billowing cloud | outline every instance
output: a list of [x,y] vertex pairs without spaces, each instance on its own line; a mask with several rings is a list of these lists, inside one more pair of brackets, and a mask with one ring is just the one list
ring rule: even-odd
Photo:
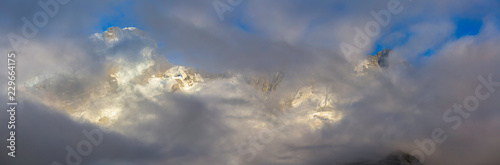
[[[220,0],[232,8],[223,14],[224,20],[220,20],[212,1],[149,1],[141,2],[115,1],[72,1],[59,5],[59,12],[18,50],[18,91],[19,109],[17,115],[17,158],[11,158],[2,152],[0,164],[68,164],[67,157],[82,158],[80,164],[229,164],[233,162],[240,164],[340,164],[381,159],[389,153],[398,150],[413,154],[426,164],[498,164],[499,138],[499,95],[500,37],[499,3],[495,1],[422,1],[400,0],[402,12],[392,15],[388,25],[380,28],[380,33],[369,38],[370,42],[352,57],[346,56],[338,45],[344,42],[355,45],[356,26],[363,30],[369,21],[378,21],[369,12],[387,10],[389,2],[325,1],[243,1],[237,5]],[[12,32],[22,36],[23,17],[31,18],[36,12],[44,10],[36,2],[20,1],[2,2],[1,21],[0,34],[5,37],[0,43],[0,50],[7,54],[13,49],[7,35]],[[390,66],[363,76],[355,76],[354,67],[379,47],[391,48]],[[456,32],[462,28],[455,23],[457,19],[482,20],[477,34],[457,36]],[[102,18],[118,16],[131,22],[140,28],[114,27],[102,32]],[[441,143],[432,140],[436,130],[442,130],[445,140]],[[82,154],[85,143],[93,147],[88,155]],[[0,123],[8,123],[8,115],[0,115]],[[7,147],[7,141],[2,140],[1,145]],[[0,73],[5,78],[8,73]],[[0,85],[7,86],[3,80]]]

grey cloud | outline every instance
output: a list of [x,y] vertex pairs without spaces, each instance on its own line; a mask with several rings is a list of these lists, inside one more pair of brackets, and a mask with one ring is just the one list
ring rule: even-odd
[[[66,165],[66,157],[69,152],[65,149],[67,145],[76,151],[77,145],[80,141],[88,141],[88,138],[82,133],[83,129],[88,131],[102,129],[97,126],[87,123],[74,121],[68,116],[58,113],[54,110],[37,103],[26,100],[22,102],[18,108],[17,115],[16,140],[16,158],[11,158],[4,154],[0,155],[2,164],[51,164],[54,160]],[[154,160],[159,158],[157,154],[160,148],[152,144],[141,143],[140,141],[125,137],[116,133],[103,133],[102,144],[93,147],[91,155],[82,158],[84,164],[92,164],[99,161],[110,160],[117,160],[133,162],[138,162],[142,159]],[[1,120],[6,123],[8,116],[2,115]],[[6,141],[3,139],[1,145],[6,146]],[[3,132],[7,132],[6,128],[2,128]]]
[[[329,87],[328,91],[345,98],[360,98],[353,103],[337,105],[346,114],[339,123],[312,130],[302,124],[290,124],[259,152],[253,163],[258,164],[339,164],[357,161],[377,159],[396,149],[410,152],[417,148],[414,139],[429,138],[433,129],[438,127],[447,130],[448,140],[437,146],[437,152],[426,159],[426,164],[494,164],[500,161],[494,154],[499,152],[497,132],[500,106],[497,102],[500,93],[493,93],[456,131],[450,130],[451,124],[443,121],[443,112],[473,93],[479,82],[476,77],[492,74],[495,81],[499,81],[500,48],[498,21],[495,1],[402,1],[405,8],[401,14],[394,16],[389,26],[383,29],[378,39],[388,38],[388,42],[408,32],[416,34],[408,37],[408,42],[394,46],[393,59],[417,60],[418,66],[396,66],[374,74],[371,80],[353,77],[352,66],[338,51],[338,43],[354,37],[353,26],[360,26],[372,19],[368,11],[385,9],[386,3],[368,3],[331,1],[286,1],[267,2],[259,1],[245,1],[232,12],[226,14],[226,21],[220,22],[210,1],[190,1],[142,2],[133,7],[135,18],[154,39],[164,44],[155,54],[170,57],[179,52],[189,65],[215,72],[231,71],[248,75],[264,75],[282,71],[287,75],[275,95],[255,94],[244,86],[220,85],[207,86],[204,95],[164,94],[149,99],[138,91],[131,92],[127,101],[120,116],[120,122],[110,126],[120,131],[104,135],[105,139],[84,162],[90,164],[224,164],[237,153],[236,147],[252,134],[253,121],[273,123],[280,119],[273,110],[275,104],[272,97],[286,96],[308,83]],[[57,87],[56,91],[65,89],[74,93],[92,87],[92,81],[101,81],[107,54],[136,59],[140,48],[148,44],[137,38],[122,41],[106,52],[95,52],[96,45],[84,41],[96,30],[89,30],[91,25],[95,25],[100,15],[114,13],[110,8],[122,1],[104,2],[73,1],[44,28],[21,53],[26,57],[20,57],[20,81],[49,72],[68,71],[64,75],[80,76],[77,83]],[[25,100],[19,115],[19,153],[23,159],[8,159],[4,153],[1,157],[2,163],[33,164],[65,159],[65,145],[75,146],[83,137],[80,130],[100,127],[76,121],[36,102]],[[2,34],[19,30],[21,16],[29,16],[40,8],[34,3],[5,1],[0,6],[14,6],[2,12]],[[455,28],[450,18],[458,15],[476,17],[491,16],[483,19],[485,25],[478,35],[454,39],[450,37]],[[416,55],[437,45],[435,56],[414,59]],[[251,28],[250,33],[240,29],[231,21],[239,18]],[[8,42],[3,41],[1,50],[8,51]],[[397,27],[403,27],[394,34],[386,34]],[[59,77],[65,79],[54,84],[70,83],[65,77]],[[245,93],[234,97],[226,96],[240,92]],[[305,115],[297,112],[294,117]]]

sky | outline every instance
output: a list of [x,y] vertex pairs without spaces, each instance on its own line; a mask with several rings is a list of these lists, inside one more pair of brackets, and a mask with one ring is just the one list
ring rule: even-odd
[[[97,26],[100,26],[100,30],[104,31],[109,27],[113,26],[124,27],[137,27],[141,29],[147,28],[142,26],[136,15],[131,12],[134,2],[117,4],[112,7],[114,12],[108,15],[101,17]],[[467,36],[478,34],[483,24],[482,19],[487,15],[494,15],[497,13],[490,12],[486,12],[482,14],[471,15],[455,14],[448,16],[449,21],[455,28],[453,33],[446,37],[450,39],[456,39]],[[244,7],[240,7],[244,9],[233,11],[224,12],[223,17],[229,17],[227,20],[227,26],[231,28],[235,28],[242,33],[253,34],[259,34],[259,33],[252,21],[247,19],[248,15],[245,11]],[[405,28],[407,29],[410,23],[403,23],[399,25],[394,25],[385,29],[387,32],[380,34],[380,37],[376,37],[371,45],[373,45],[363,54],[375,54],[383,49],[396,47],[396,45],[389,43],[385,43],[382,41],[387,35],[399,32],[398,29]],[[316,26],[323,26],[327,18],[320,18],[311,19],[306,28],[301,32],[307,35]],[[182,60],[181,54],[175,53],[171,53],[171,58],[169,58],[172,62],[187,65],[191,65]],[[431,56],[434,49],[438,49],[443,45],[438,44],[433,47],[429,47],[422,53],[418,54],[418,56]],[[345,4],[329,4],[331,9],[341,14],[345,9]],[[410,37],[411,32],[405,32],[398,41],[399,44],[405,43]],[[420,16],[416,16],[413,18],[409,18],[416,20],[412,23],[428,20],[428,18],[423,18]],[[163,39],[157,39],[161,48],[165,46],[161,40]],[[213,12],[217,12],[215,8]],[[371,10],[376,10],[375,8]]]
[[[413,154],[426,164],[498,164],[500,113],[499,93],[500,69],[500,1],[492,0],[418,0],[341,1],[301,0],[252,1],[246,0],[190,0],[140,1],[118,0],[101,1],[51,0],[5,0],[0,2],[0,51],[6,54],[13,51],[17,53],[17,76],[19,108],[17,115],[17,155],[15,159],[7,155],[8,150],[4,147],[0,156],[0,164],[68,164],[68,155],[89,139],[102,137],[102,141],[88,141],[93,146],[89,154],[81,157],[79,164],[97,165],[232,164],[307,164],[343,164],[353,162],[378,160],[395,150]],[[147,77],[158,73],[147,74],[167,66],[186,66],[208,75],[225,75],[201,82],[187,92],[172,92],[164,87],[170,84]],[[354,69],[368,57],[384,49],[391,49],[391,66],[364,77],[354,76]],[[331,109],[327,113],[342,114],[341,118],[330,123],[304,118],[312,113],[318,113],[316,101],[331,96]],[[263,92],[248,84],[249,80],[259,76],[270,79],[279,72],[285,76],[275,91]],[[417,144],[432,138],[436,129],[445,131],[446,139],[443,143],[435,143],[435,150],[428,154]],[[300,106],[282,109],[287,99],[303,97],[299,94],[310,89],[315,93]],[[2,112],[0,118],[2,138],[8,138],[8,112]],[[459,111],[458,106],[467,109],[473,98],[479,98],[475,110]],[[109,41],[104,37],[113,28],[117,35],[117,41]],[[262,140],[263,132],[270,130],[270,141]],[[240,147],[251,143],[252,138],[262,138],[244,150]],[[99,122],[103,115],[110,118],[106,125]],[[0,86],[7,87],[7,78],[0,80]],[[284,129],[274,129],[281,123],[285,123]],[[110,73],[119,76],[113,83]],[[0,145],[7,146],[7,140],[1,140]],[[0,100],[8,102],[5,94]],[[0,63],[7,64],[7,56]],[[85,136],[89,131],[95,136]],[[6,70],[0,76],[7,77]],[[322,123],[319,127],[314,122]]]

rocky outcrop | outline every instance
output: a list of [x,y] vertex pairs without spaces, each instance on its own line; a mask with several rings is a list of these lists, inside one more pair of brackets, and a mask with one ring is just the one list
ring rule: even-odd
[[380,51],[376,54],[367,56],[360,64],[354,67],[354,75],[356,76],[360,76],[373,75],[370,73],[377,72],[382,72],[383,70],[395,67],[407,67],[411,66],[411,64],[404,60],[400,59],[398,61],[397,57],[391,57],[392,51],[391,49],[385,49]]
[[409,154],[399,151],[398,151],[390,154],[383,159],[378,161],[372,162],[365,162],[353,163],[347,165],[423,165],[417,158]]
[[248,80],[248,84],[249,84],[255,87],[261,91],[266,92],[271,92],[275,90],[277,90],[276,89],[282,80],[283,78],[283,73],[279,72],[277,72],[274,76],[273,78],[269,79],[265,77],[256,78],[252,78]]
[[177,83],[171,85],[170,90],[172,92],[189,87],[191,87],[200,82],[203,82],[204,80],[201,75],[195,72],[191,69],[183,66],[175,66],[175,67],[168,69],[164,74],[164,78],[168,79],[173,80]]
[[384,68],[388,67],[390,65],[389,58],[391,51],[390,49],[385,49],[375,54],[377,55],[370,55],[357,66],[355,67],[354,71],[356,72],[355,75],[360,76],[366,75],[370,72],[375,71],[381,71],[383,67]]
[[392,50],[388,49],[385,49],[379,52],[375,55],[373,56],[376,60],[376,61],[379,66],[379,67],[384,68],[389,66],[389,58],[388,58]]

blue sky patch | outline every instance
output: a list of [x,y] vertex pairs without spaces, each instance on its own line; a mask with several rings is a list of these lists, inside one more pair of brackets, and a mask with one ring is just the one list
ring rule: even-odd
[[479,32],[483,24],[483,23],[481,19],[476,19],[458,18],[453,20],[456,26],[456,30],[454,34],[457,37],[455,38],[460,38],[464,36],[473,35],[477,35]]

